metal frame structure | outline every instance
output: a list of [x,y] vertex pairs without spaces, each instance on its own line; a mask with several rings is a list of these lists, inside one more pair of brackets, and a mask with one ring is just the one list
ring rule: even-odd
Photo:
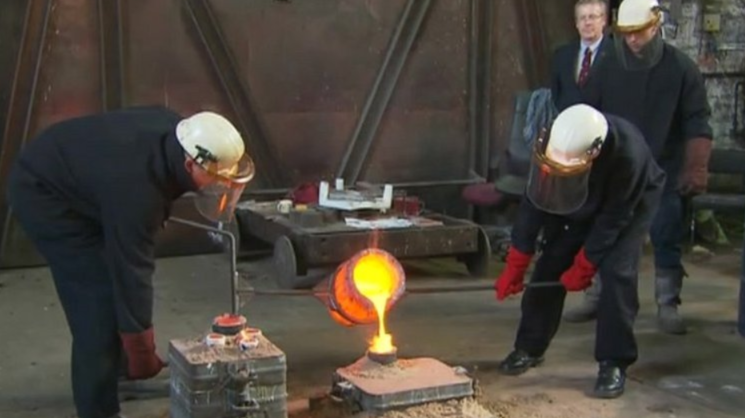
[[[336,178],[343,178],[350,184],[357,182],[363,175],[379,126],[413,46],[425,22],[432,5],[432,0],[409,0],[404,7],[390,40],[385,55],[366,100],[336,173]],[[491,0],[470,0],[469,5],[468,96],[469,129],[469,173],[477,173],[483,177],[487,175],[490,146],[489,136],[490,118],[490,74],[492,55],[491,43],[494,15],[494,6]],[[474,178],[455,180],[414,182],[407,187],[460,186],[477,182]]]
[[98,0],[100,48],[100,65],[102,80],[101,90],[102,94],[102,102],[104,110],[111,110],[122,108],[126,102],[125,74],[124,65],[124,30],[122,8],[122,2],[127,0]]
[[468,92],[469,100],[469,169],[475,172],[480,176],[486,178],[489,169],[490,151],[491,95],[492,42],[494,13],[494,2],[490,0],[470,0],[469,38],[469,69],[468,74],[469,88]]
[[281,162],[277,157],[277,153],[269,139],[267,132],[253,102],[250,87],[244,78],[240,76],[235,59],[218,22],[207,0],[186,0],[185,2],[193,29],[198,36],[218,78],[225,94],[233,110],[241,131],[257,167],[258,177],[264,182],[263,187],[275,187],[288,186],[288,180]]
[[[252,97],[250,86],[240,74],[236,61],[208,0],[186,0],[183,5],[190,24],[186,27],[194,34],[213,69],[233,111],[260,172],[258,188],[246,192],[249,197],[273,197],[287,192],[292,185],[268,135]],[[408,0],[403,7],[376,75],[337,171],[350,185],[362,178],[382,120],[397,84],[435,3],[431,0]],[[469,151],[467,164],[468,170],[463,179],[428,180],[393,183],[394,187],[415,189],[430,188],[457,188],[479,181],[474,174],[486,178],[490,150],[491,98],[490,74],[492,66],[491,40],[496,7],[491,0],[469,0],[468,28],[467,109]],[[54,2],[50,0],[28,0],[28,4],[15,74],[0,158],[0,178],[6,178],[11,164],[30,133],[44,51]],[[103,108],[109,110],[125,106],[127,102],[126,42],[126,24],[123,11],[127,6],[127,0],[97,0],[100,43],[99,47]],[[11,216],[4,193],[0,193],[0,217],[3,254],[12,228]],[[518,0],[518,6],[530,12],[538,12],[535,0]],[[540,24],[520,26],[540,28]],[[523,6],[524,2],[533,6]]]
[[336,178],[342,178],[349,184],[354,184],[360,179],[381,121],[400,76],[432,3],[432,0],[408,0],[403,10],[390,40],[383,60],[368,95],[353,133],[347,145],[346,149],[336,173]]

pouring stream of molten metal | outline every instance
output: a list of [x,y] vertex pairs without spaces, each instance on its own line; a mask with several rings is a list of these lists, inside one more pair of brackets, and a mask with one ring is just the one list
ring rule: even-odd
[[368,254],[360,259],[355,266],[353,272],[353,277],[355,285],[360,294],[369,300],[373,305],[377,313],[378,319],[378,335],[374,337],[373,341],[370,347],[370,351],[377,353],[388,353],[394,350],[392,342],[392,336],[386,332],[385,323],[385,314],[387,304],[395,288],[397,279],[395,271],[385,258],[377,254]]

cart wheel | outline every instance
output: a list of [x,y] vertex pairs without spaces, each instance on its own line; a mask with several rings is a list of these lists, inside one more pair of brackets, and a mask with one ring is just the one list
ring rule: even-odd
[[288,289],[295,289],[295,278],[297,275],[297,257],[291,240],[286,236],[281,236],[275,241],[273,251],[273,261],[277,282],[281,288]]
[[478,232],[477,252],[466,254],[462,257],[470,274],[475,277],[485,277],[489,275],[489,265],[491,258],[491,247],[489,238],[483,228],[479,227]]
[[274,242],[273,261],[277,282],[281,288],[288,289],[302,289],[311,287],[317,283],[320,279],[307,273],[304,263],[299,254],[296,253],[293,244],[289,237],[285,236],[281,236]]

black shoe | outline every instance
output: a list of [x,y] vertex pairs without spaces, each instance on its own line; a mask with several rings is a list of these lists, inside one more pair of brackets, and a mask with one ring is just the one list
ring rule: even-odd
[[519,375],[527,371],[529,368],[537,366],[543,362],[543,357],[537,357],[531,356],[525,352],[520,350],[515,350],[508,355],[499,365],[499,371],[504,374],[509,375]]
[[599,371],[594,390],[595,396],[599,398],[610,399],[619,397],[623,394],[626,377],[625,370],[613,364],[605,362],[601,362],[599,366]]

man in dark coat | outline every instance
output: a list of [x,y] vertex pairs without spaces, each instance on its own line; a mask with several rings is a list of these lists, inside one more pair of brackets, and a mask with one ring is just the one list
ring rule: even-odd
[[194,191],[201,194],[205,216],[230,215],[240,193],[254,174],[253,162],[244,152],[244,143],[238,131],[224,117],[205,111],[185,119],[164,107],[128,109],[67,120],[49,127],[27,145],[14,164],[9,179],[8,194],[11,210],[48,264],[72,335],[72,380],[75,405],[79,418],[109,418],[119,415],[118,384],[120,364],[126,361],[128,379],[145,379],[157,375],[164,365],[156,353],[152,320],[153,306],[154,236],[167,219],[172,202],[186,192]]
[[[658,324],[661,331],[673,334],[684,334],[687,328],[677,310],[684,274],[681,244],[686,232],[684,202],[688,196],[706,191],[708,176],[708,162],[712,145],[712,131],[709,123],[710,111],[703,79],[695,63],[681,51],[661,39],[662,14],[657,0],[624,0],[619,10],[614,50],[600,73],[598,106],[601,111],[621,116],[638,127],[647,141],[654,157],[667,175],[666,188],[650,231],[655,261],[655,293],[658,306]],[[572,321],[585,321],[595,317],[603,282],[602,276],[587,293],[582,305],[567,313],[565,319]]]
[[575,104],[584,103],[595,106],[597,77],[598,70],[608,54],[608,49],[611,43],[604,34],[607,20],[607,3],[603,0],[577,0],[574,10],[576,27],[580,38],[570,42],[558,48],[553,55],[551,66],[551,89],[553,102],[558,111],[562,111],[567,107]]
[[498,300],[523,291],[524,276],[534,254],[538,235],[543,232],[543,250],[534,270],[531,283],[555,282],[564,286],[527,288],[522,299],[522,315],[513,350],[499,366],[504,374],[518,375],[539,364],[559,327],[566,291],[579,291],[588,287],[598,270],[605,281],[598,313],[595,357],[600,365],[594,394],[605,399],[620,396],[624,390],[626,368],[638,359],[633,327],[638,308],[637,282],[642,246],[665,183],[665,175],[655,162],[640,131],[625,120],[601,113],[588,105],[580,104],[567,108],[557,116],[547,137],[538,138],[525,195],[512,230],[512,245],[507,256],[507,265],[495,283]]

